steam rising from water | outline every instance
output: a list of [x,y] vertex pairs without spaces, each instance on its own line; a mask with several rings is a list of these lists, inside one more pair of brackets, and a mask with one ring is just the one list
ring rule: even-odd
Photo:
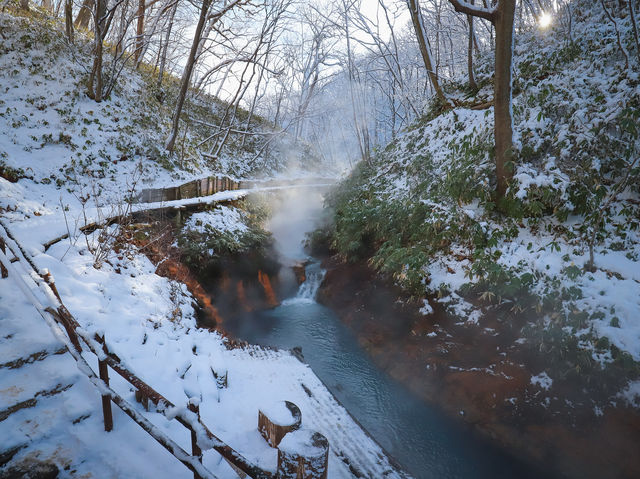
[[323,190],[319,188],[292,188],[280,190],[273,198],[272,207],[273,215],[267,225],[267,229],[272,232],[275,242],[275,246],[283,265],[290,266],[308,260],[308,256],[304,250],[305,233],[312,231],[319,221],[323,205]]

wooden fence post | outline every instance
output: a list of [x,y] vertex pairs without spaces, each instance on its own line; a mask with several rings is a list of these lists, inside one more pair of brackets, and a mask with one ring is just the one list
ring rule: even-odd
[[[108,395],[102,395],[102,405],[105,431],[108,432],[113,429],[113,420],[111,404],[111,397]],[[99,377],[104,381],[107,386],[109,386],[108,366],[106,360],[102,360],[98,359],[99,371]],[[108,353],[104,336],[102,336],[103,351],[106,355]]]
[[258,412],[258,430],[271,447],[277,447],[280,442],[287,433],[299,429],[301,424],[301,412],[297,405],[289,401],[280,401],[265,407],[261,407]]
[[[6,267],[0,261],[0,267],[1,277],[3,278],[7,278],[8,276],[8,271]],[[1,249],[4,254],[6,254],[6,248],[4,242],[2,238],[0,238],[0,251]]]
[[325,436],[317,432],[311,430],[299,429],[288,434],[281,442],[278,448],[278,454],[277,479],[327,479],[329,443]]
[[[201,464],[202,462],[202,452],[201,448],[197,445],[197,437],[196,433],[194,429],[190,428],[192,449],[192,456],[196,457]],[[188,409],[196,414],[199,420],[200,419],[199,410],[199,405],[190,401],[189,401],[188,405]],[[194,471],[194,479],[201,479],[201,477],[198,473]]]

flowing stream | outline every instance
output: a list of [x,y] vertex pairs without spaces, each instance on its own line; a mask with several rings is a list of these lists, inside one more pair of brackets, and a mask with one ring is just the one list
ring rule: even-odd
[[[291,297],[275,308],[246,314],[225,325],[238,338],[257,344],[287,349],[301,347],[305,360],[335,396],[351,414],[404,469],[418,479],[469,478],[517,478],[540,477],[540,471],[535,471],[479,438],[467,427],[445,416],[438,410],[415,397],[406,388],[378,369],[359,345],[356,338],[331,310],[315,302],[314,298],[325,273],[312,258],[306,269],[306,280]],[[307,259],[299,246],[305,232],[313,227],[313,218],[320,212],[321,202],[312,203],[308,200],[319,192],[306,193],[304,202],[296,195],[281,202],[278,216],[271,221],[275,238],[283,231],[286,239],[280,252],[284,264],[293,260]],[[303,210],[303,215],[289,212],[286,205],[294,206],[295,211]]]

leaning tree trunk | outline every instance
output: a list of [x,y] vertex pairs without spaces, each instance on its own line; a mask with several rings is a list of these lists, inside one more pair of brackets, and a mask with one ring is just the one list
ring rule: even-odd
[[173,152],[178,131],[180,117],[196,59],[196,55],[199,45],[211,2],[211,0],[203,0],[200,14],[186,66],[182,76],[181,85],[172,122],[172,128],[170,136],[167,142],[166,149]]
[[495,18],[496,43],[495,54],[494,105],[495,162],[496,163],[497,191],[498,198],[502,198],[506,191],[509,179],[513,176],[512,107],[512,65],[513,33],[515,9],[515,0],[501,0]]
[[437,96],[440,101],[446,104],[446,99],[439,83],[438,76],[435,72],[433,62],[431,50],[424,26],[419,8],[418,0],[407,0],[407,3],[418,42],[421,55],[426,69]]
[[84,0],[84,1],[74,23],[76,28],[80,28],[87,29],[91,18],[91,12],[94,7],[94,0]]
[[159,69],[157,83],[157,88],[160,89],[161,88],[164,74],[168,47],[172,29],[173,28],[174,18],[177,8],[177,1],[176,1],[171,11],[166,31],[165,36],[164,44],[161,44],[160,48],[161,52]]

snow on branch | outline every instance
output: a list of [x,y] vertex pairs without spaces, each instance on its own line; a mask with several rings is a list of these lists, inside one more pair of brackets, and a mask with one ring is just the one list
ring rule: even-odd
[[469,3],[465,0],[449,0],[449,1],[457,12],[463,13],[477,17],[485,19],[493,23],[495,20],[497,10],[499,6],[500,2],[498,2],[492,7],[487,7],[477,6]]

